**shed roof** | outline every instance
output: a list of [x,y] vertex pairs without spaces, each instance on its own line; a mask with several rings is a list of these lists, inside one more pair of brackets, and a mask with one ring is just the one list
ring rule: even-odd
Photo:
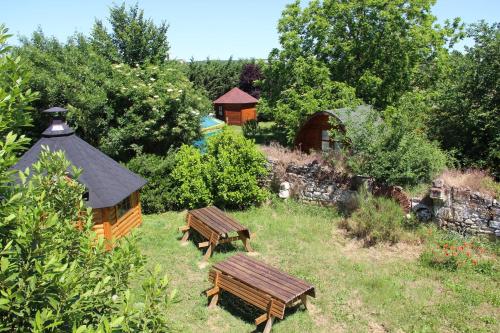
[[31,167],[34,163],[38,161],[42,146],[46,146],[52,151],[63,151],[70,162],[75,166],[82,169],[82,174],[78,180],[85,185],[89,191],[89,199],[86,204],[93,208],[101,208],[114,206],[134,192],[141,188],[146,184],[146,180],[127,169],[115,161],[74,134],[73,130],[63,122],[55,119],[47,130],[42,134],[42,138],[33,145],[20,159],[13,167],[13,169],[22,170]]
[[372,107],[368,105],[361,105],[354,108],[342,108],[331,110],[325,110],[324,112],[328,113],[328,114],[336,117],[345,125],[349,124],[350,125],[358,125],[364,123],[367,119],[369,115],[369,111],[370,111]]
[[235,87],[217,99],[212,103],[217,104],[246,104],[257,103],[258,101],[257,99],[247,93],[236,87]]

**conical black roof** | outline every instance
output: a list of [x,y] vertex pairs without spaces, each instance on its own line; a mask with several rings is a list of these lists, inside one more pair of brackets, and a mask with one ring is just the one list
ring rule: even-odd
[[38,161],[42,146],[46,146],[52,151],[62,150],[65,154],[67,159],[74,165],[83,170],[79,180],[82,183],[86,186],[89,192],[89,199],[86,204],[93,208],[101,208],[114,206],[134,192],[141,188],[146,184],[146,180],[132,172],[83,140],[74,134],[74,131],[63,121],[59,119],[54,119],[48,129],[44,131],[40,140],[23,155],[13,168],[19,170],[24,170]]

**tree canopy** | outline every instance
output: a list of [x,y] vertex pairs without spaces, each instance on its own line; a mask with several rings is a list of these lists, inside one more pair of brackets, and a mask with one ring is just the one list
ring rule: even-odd
[[96,20],[92,30],[92,43],[96,51],[101,55],[113,62],[125,63],[131,66],[140,65],[147,63],[152,64],[161,64],[165,62],[168,57],[169,46],[166,35],[168,28],[167,22],[163,22],[158,26],[150,19],[144,18],[144,11],[138,7],[138,4],[127,9],[124,2],[121,6],[115,5],[110,8],[110,15],[108,19],[112,28],[111,32],[108,32],[102,20]]
[[274,49],[269,56],[264,89],[266,98],[274,105],[279,93],[292,85],[295,78],[290,73],[290,68],[297,59],[311,57],[328,67],[331,80],[345,83],[355,88],[358,97],[378,108],[383,108],[396,102],[403,93],[410,90],[419,80],[418,73],[421,67],[431,66],[448,41],[453,43],[454,28],[458,27],[458,20],[442,29],[435,24],[435,18],[430,12],[435,0],[377,0],[363,1],[329,0],[320,1],[313,0],[303,9],[298,0],[286,7],[278,24],[281,49]]

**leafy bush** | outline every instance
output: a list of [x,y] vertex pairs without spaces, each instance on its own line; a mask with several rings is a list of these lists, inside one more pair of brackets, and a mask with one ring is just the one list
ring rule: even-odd
[[380,242],[385,242],[396,243],[402,238],[403,232],[403,227],[405,214],[399,204],[390,199],[382,197],[375,197],[371,195],[360,194],[358,198],[358,208],[353,212],[351,216],[343,220],[342,225],[350,234],[364,240],[365,244],[370,246]]
[[461,269],[466,270],[472,270],[479,273],[493,276],[498,269],[495,265],[493,260],[488,257],[495,254],[489,254],[486,247],[477,240],[464,238],[457,236],[447,234],[447,235],[439,237],[433,242],[429,243],[425,251],[421,254],[420,259],[421,263],[432,268],[454,271]]
[[[151,275],[143,289],[147,302],[142,308],[135,305],[128,286],[131,277],[144,262],[132,238],[121,239],[113,250],[106,252],[103,240],[96,241],[96,235],[91,229],[92,225],[91,210],[85,208],[82,199],[84,187],[77,182],[80,171],[70,167],[62,152],[53,153],[43,150],[38,161],[32,168],[33,174],[19,173],[21,184],[11,188],[10,193],[3,199],[0,217],[0,331],[46,331],[59,332],[99,330],[103,332],[119,331],[132,332],[145,330],[163,332],[168,331],[168,324],[165,318],[166,307],[173,298],[166,295],[167,279],[158,282],[156,274]],[[72,178],[68,178],[68,169],[72,170]]]
[[[174,61],[168,61],[160,65],[130,66],[126,64],[114,64],[96,51],[90,39],[78,34],[64,44],[45,36],[40,32],[35,32],[29,40],[25,39],[15,52],[27,60],[27,66],[33,73],[29,83],[33,90],[40,92],[40,98],[34,105],[39,111],[54,105],[66,106],[69,111],[68,120],[82,138],[112,157],[121,161],[127,161],[139,151],[161,155],[166,154],[170,148],[178,148],[184,143],[190,143],[199,136],[200,117],[211,108],[210,102],[189,81],[184,71],[184,65]],[[38,137],[47,125],[41,115],[36,114],[35,122],[38,126],[29,135],[34,138]]]
[[[447,155],[433,142],[429,141],[425,135],[418,119],[419,115],[410,113],[417,105],[413,103],[412,98],[402,97],[403,102],[397,107],[391,107],[384,111],[384,120],[382,121],[377,111],[373,110],[367,110],[368,115],[356,124],[350,123],[345,124],[346,132],[346,143],[350,148],[351,155],[347,163],[354,173],[371,176],[380,182],[395,185],[409,186],[429,182],[445,168],[447,163]],[[344,135],[344,133],[335,133],[335,135]]]
[[172,197],[172,191],[174,184],[171,178],[171,173],[175,165],[175,151],[169,151],[166,156],[161,156],[150,154],[140,154],[132,159],[127,163],[127,167],[132,171],[144,177],[148,182],[145,187],[141,190],[141,204],[143,212],[148,214],[164,212],[170,208]]
[[258,135],[259,129],[259,125],[257,120],[253,119],[247,121],[242,125],[242,129],[243,135],[247,138],[254,138]]
[[175,166],[171,175],[172,181],[175,185],[172,194],[171,200],[174,208],[182,209],[183,208],[196,208],[208,205],[212,203],[212,196],[209,177],[211,176],[210,172],[204,159],[199,150],[191,146],[183,145],[175,156]]
[[258,182],[267,174],[266,161],[263,155],[256,147],[254,142],[245,138],[231,130],[226,128],[218,135],[209,138],[206,157],[207,159],[207,168],[210,174],[210,185],[215,204],[220,207],[235,208],[244,208],[261,203],[267,196],[267,191]]
[[222,132],[208,139],[206,153],[202,154],[198,149],[187,145],[182,146],[175,156],[175,166],[170,176],[170,183],[172,187],[169,203],[172,209],[196,208],[212,204],[222,208],[244,208],[261,203],[267,196],[267,191],[260,186],[260,181],[267,173],[265,157],[256,147],[253,141],[249,140],[229,129],[224,129]]

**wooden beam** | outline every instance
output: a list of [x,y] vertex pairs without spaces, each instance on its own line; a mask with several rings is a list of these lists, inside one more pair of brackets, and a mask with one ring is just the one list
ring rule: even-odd
[[239,240],[240,238],[240,236],[235,236],[231,237],[219,239],[219,242],[217,243],[221,244],[228,243]]
[[239,232],[238,231],[239,236],[242,241],[245,248],[247,252],[253,252],[253,248],[251,247],[249,238],[246,237],[243,233]]
[[210,243],[209,241],[204,241],[206,242],[202,242],[198,243],[198,247],[201,248],[207,247],[211,244]]
[[307,306],[307,296],[306,294],[302,294],[300,297],[301,301],[304,306],[305,309],[309,308]]
[[[208,307],[210,308],[214,308],[217,304],[219,297],[220,292],[219,285],[218,287],[220,273],[218,272],[217,271],[214,280],[214,288],[213,288],[207,292],[207,296],[211,296],[209,294],[209,292],[213,291],[215,292],[212,297],[212,298]],[[216,290],[217,292],[214,291]]]
[[266,313],[262,315],[255,319],[255,325],[257,326],[264,322],[268,319],[268,314]]
[[211,243],[208,247],[208,248],[203,258],[204,261],[207,261],[210,257],[212,253],[212,250],[213,246]]
[[270,333],[271,331],[272,326],[274,317],[272,316],[270,316],[266,323],[266,325],[263,331],[263,333]]
[[209,297],[220,292],[220,288],[217,286],[215,286],[215,287],[211,289],[206,292],[207,297]]
[[188,239],[190,234],[189,229],[187,232],[186,230],[181,240],[181,242],[186,242]]
[[188,231],[190,228],[187,224],[186,226],[182,226],[177,229],[181,232],[183,232]]

